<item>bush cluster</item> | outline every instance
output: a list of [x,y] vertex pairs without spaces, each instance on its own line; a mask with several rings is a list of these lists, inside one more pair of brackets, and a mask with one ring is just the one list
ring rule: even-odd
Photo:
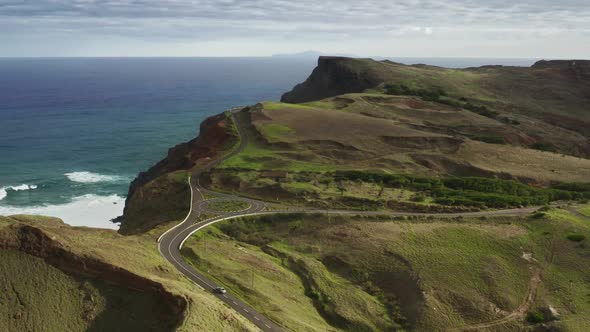
[[527,314],[527,318],[526,319],[529,323],[534,324],[536,324],[541,323],[545,321],[545,316],[542,312],[538,311],[532,311]]
[[501,117],[499,120],[507,124],[516,125],[520,125],[520,122],[518,120],[507,118],[509,117]]
[[[446,98],[447,94],[446,91],[439,87],[434,87],[426,89],[424,88],[413,89],[403,84],[385,84],[385,93],[391,95],[398,95],[417,96],[426,101],[429,101],[441,103],[456,107],[462,108],[489,118],[497,118],[499,114],[498,112],[488,109],[488,107],[484,105],[479,105],[473,104],[463,97],[458,100],[451,98]],[[513,124],[519,124],[516,120]],[[511,123],[513,122],[506,118]]]
[[537,150],[549,152],[556,152],[556,149],[552,144],[543,142],[539,142],[532,144],[530,147]]
[[439,101],[441,97],[447,95],[445,91],[441,88],[421,89],[413,89],[403,84],[386,84],[385,87],[385,93],[391,95],[403,95],[416,96],[420,97],[424,100],[429,101]]
[[471,139],[487,143],[492,144],[505,144],[506,142],[504,138],[500,136],[473,136],[475,137],[471,137]]
[[454,177],[444,178],[422,177],[407,175],[378,173],[359,171],[339,171],[329,174],[337,180],[347,180],[381,184],[386,187],[403,188],[421,192],[433,198],[436,203],[444,205],[467,206],[481,208],[504,208],[535,205],[545,205],[553,201],[562,200],[581,200],[590,198],[590,184],[583,183],[560,184],[547,188],[538,188],[517,181],[477,177]]
[[567,236],[567,239],[574,242],[580,242],[584,241],[586,237],[584,235],[580,234],[571,234]]

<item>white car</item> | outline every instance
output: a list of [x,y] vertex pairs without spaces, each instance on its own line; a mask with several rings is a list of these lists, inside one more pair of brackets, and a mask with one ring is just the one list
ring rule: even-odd
[[226,292],[225,288],[221,287],[217,287],[214,289],[214,293],[215,292],[219,294],[225,294]]

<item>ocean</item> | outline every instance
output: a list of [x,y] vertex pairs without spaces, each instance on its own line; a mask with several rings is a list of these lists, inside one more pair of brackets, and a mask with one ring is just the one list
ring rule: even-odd
[[[247,105],[266,100],[278,100],[282,94],[307,77],[315,66],[317,59],[307,58],[8,58],[0,59],[0,215],[37,214],[59,217],[71,225],[118,229],[110,220],[121,215],[129,183],[139,171],[145,170],[165,156],[169,147],[198,136],[198,126],[203,119],[234,106]],[[454,59],[402,58],[393,60],[406,63],[423,63],[453,67],[466,67],[486,64],[531,65],[535,60]]]

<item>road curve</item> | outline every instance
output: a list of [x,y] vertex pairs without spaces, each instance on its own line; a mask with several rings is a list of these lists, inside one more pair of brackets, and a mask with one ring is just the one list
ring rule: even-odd
[[[191,201],[189,213],[182,222],[162,234],[158,240],[158,248],[162,256],[178,269],[182,273],[196,284],[205,290],[213,293],[215,296],[249,320],[263,331],[283,331],[285,330],[250,306],[229,293],[223,294],[213,292],[219,285],[197,271],[184,261],[180,253],[181,246],[188,237],[193,233],[210,224],[210,221],[198,221],[202,211],[200,207],[205,198],[204,193],[208,191],[201,187],[199,181],[200,175],[241,151],[247,144],[247,138],[238,124],[237,118],[234,113],[240,110],[236,108],[230,110],[240,138],[240,145],[229,154],[220,159],[214,161],[203,167],[196,169],[188,180],[191,193]],[[247,213],[253,213],[263,210],[263,203],[252,200],[246,200],[251,206]],[[227,213],[223,216],[237,216],[242,214],[247,211]],[[231,195],[222,195],[232,197]],[[245,199],[237,198],[241,200]]]
[[[333,210],[294,208],[270,209],[265,202],[222,193],[212,192],[202,187],[199,182],[200,175],[218,165],[229,158],[241,152],[248,143],[248,138],[241,125],[236,114],[242,108],[234,108],[230,110],[232,118],[236,126],[240,142],[239,146],[227,155],[193,171],[188,180],[191,193],[191,201],[189,213],[183,221],[162,234],[158,240],[158,248],[162,256],[178,269],[182,273],[196,284],[205,290],[211,292],[222,301],[249,320],[263,331],[284,331],[283,328],[228,292],[224,294],[214,293],[215,288],[220,287],[216,283],[197,271],[183,260],[180,251],[185,241],[194,233],[212,224],[225,220],[248,216],[275,214],[288,214],[297,213],[378,216],[444,216],[449,217],[470,216],[474,217],[483,216],[505,216],[524,215],[535,211],[537,207],[503,210],[460,213],[421,213],[399,212],[363,211]],[[208,211],[204,193],[209,193],[222,198],[247,202],[250,207],[242,211],[230,212],[218,212],[216,217],[205,220],[199,220],[200,215]]]

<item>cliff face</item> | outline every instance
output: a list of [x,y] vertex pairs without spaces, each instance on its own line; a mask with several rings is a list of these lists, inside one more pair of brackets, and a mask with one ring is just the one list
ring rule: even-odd
[[190,170],[196,163],[200,159],[214,156],[223,146],[226,142],[232,138],[228,132],[224,114],[220,114],[208,118],[200,124],[200,135],[191,141],[180,144],[168,150],[167,157],[162,160],[145,172],[140,172],[136,179],[131,183],[129,191],[128,197],[132,197],[138,188],[155,179],[165,174],[180,170]]
[[135,234],[148,230],[161,223],[181,219],[185,216],[189,209],[190,191],[187,181],[191,169],[198,163],[214,157],[218,154],[223,152],[225,148],[233,144],[235,137],[231,129],[231,124],[226,118],[225,113],[210,117],[201,123],[199,136],[191,141],[180,144],[170,149],[166,158],[162,160],[145,172],[141,172],[130,185],[123,215],[114,221],[121,222],[120,234]]
[[357,59],[341,57],[329,57],[321,56],[318,61],[318,65],[306,81],[294,87],[292,91],[285,93],[280,100],[287,103],[300,103],[318,100],[347,93],[361,92],[369,88],[375,87],[384,81],[382,73],[379,69],[381,62],[370,61],[363,59]]
[[[389,61],[376,61],[369,59],[359,59],[340,57],[320,57],[317,66],[305,82],[297,85],[291,91],[286,93],[282,96],[281,101],[288,103],[301,103],[313,101],[348,93],[357,93],[389,82],[394,83],[407,84],[408,80],[441,86],[448,86],[450,82],[439,81],[448,77],[438,76],[446,69],[422,65],[407,66]],[[506,82],[498,77],[517,81],[510,84],[513,89],[518,89],[520,93],[527,96],[544,87],[548,88],[554,83],[568,88],[568,93],[580,95],[590,99],[590,60],[540,60],[529,68],[496,66],[486,66],[464,69],[465,72],[492,74],[487,77],[481,77],[481,81],[487,86],[502,90]],[[519,86],[518,80],[524,75],[528,75],[538,82],[536,87],[528,85]],[[511,95],[514,91],[499,91]],[[572,99],[570,95],[562,98]]]
[[590,74],[590,60],[540,60],[535,63],[531,68],[538,69],[546,69],[548,68],[564,70],[575,72],[585,73],[586,75]]
[[542,60],[535,63],[531,68],[531,69],[539,74],[556,79],[556,80],[573,85],[572,90],[578,90],[589,99],[590,97],[590,60]]

